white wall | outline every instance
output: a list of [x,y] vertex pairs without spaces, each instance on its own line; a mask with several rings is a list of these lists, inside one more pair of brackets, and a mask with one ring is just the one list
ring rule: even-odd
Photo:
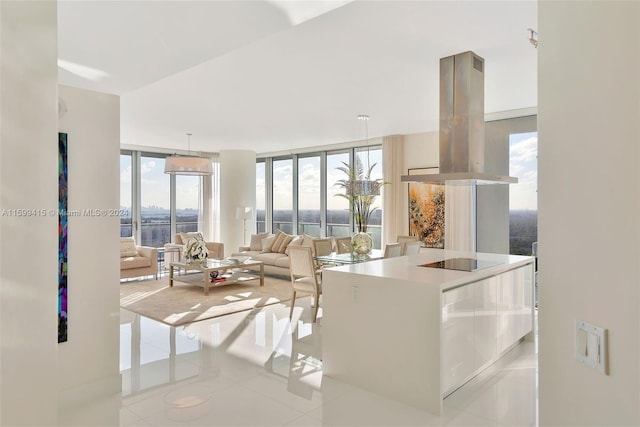
[[[539,218],[540,425],[640,425],[640,303],[639,299],[640,267],[640,155],[640,2],[553,2],[543,1],[538,4],[540,43],[538,48]],[[609,377],[574,361],[575,320],[583,320],[609,329]]]
[[57,215],[31,216],[11,216],[10,209],[35,209],[56,210],[58,201],[57,160],[57,15],[55,2],[12,2],[2,1],[0,6],[0,85],[2,92],[0,99],[0,208],[7,211],[0,218],[0,425],[52,425],[56,423],[57,399],[56,373],[57,351],[57,253]]
[[[248,150],[222,150],[220,154],[220,230],[220,241],[225,243],[225,256],[237,251],[240,246],[249,243],[250,234],[255,233],[256,167],[256,152]],[[236,219],[236,208],[245,206],[253,206],[253,220],[246,220],[246,242],[242,243],[244,232],[242,219]]]
[[93,216],[85,212],[68,218],[68,309],[69,313],[68,342],[59,345],[58,382],[62,394],[61,403],[66,404],[98,394],[116,393],[120,391],[119,357],[119,218],[117,214],[119,203],[120,100],[118,96],[105,94],[64,86],[59,86],[59,96],[66,104],[68,110],[59,120],[59,131],[68,134],[68,209],[73,212],[87,210],[104,210]]

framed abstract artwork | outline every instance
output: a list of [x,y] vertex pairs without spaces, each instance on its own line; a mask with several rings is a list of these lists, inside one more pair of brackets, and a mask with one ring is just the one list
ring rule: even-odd
[[59,179],[58,222],[59,240],[58,263],[58,343],[67,342],[67,238],[67,192],[68,188],[67,143],[67,133],[59,133],[59,152],[58,165]]
[[[408,188],[409,235],[416,236],[429,248],[444,248],[445,226],[445,186],[439,184],[417,183],[409,183]],[[408,175],[438,174],[439,170],[438,166],[429,168],[408,169]]]

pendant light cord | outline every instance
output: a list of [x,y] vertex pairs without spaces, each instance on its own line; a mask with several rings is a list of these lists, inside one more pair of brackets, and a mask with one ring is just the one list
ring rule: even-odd
[[370,162],[369,148],[368,133],[368,116],[367,119],[365,121],[365,133],[366,137],[367,153],[367,180],[371,179],[370,178],[369,174]]
[[369,116],[367,115],[360,115],[359,114],[358,119],[363,120],[365,123],[365,135],[367,150],[367,168],[366,170],[367,176],[365,176],[366,180],[370,179],[369,173],[370,163],[369,149],[368,132],[368,126]]

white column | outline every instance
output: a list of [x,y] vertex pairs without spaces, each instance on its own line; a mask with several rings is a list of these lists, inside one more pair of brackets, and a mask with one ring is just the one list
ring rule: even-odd
[[[58,217],[47,212],[56,211],[58,202],[57,137],[57,6],[55,1],[20,2],[2,1],[0,7],[0,84],[2,91],[0,101],[0,208],[7,214],[0,216],[0,425],[57,425],[57,362],[58,354],[57,331],[57,295]],[[45,216],[16,216],[20,209],[44,210]]]
[[445,185],[445,249],[469,252],[476,252],[476,187],[471,185]]
[[247,221],[247,241],[249,235],[255,232],[256,168],[256,152],[248,150],[225,150],[220,152],[220,241],[224,243],[226,256],[238,250],[243,244],[244,233],[243,220],[236,218],[237,207],[252,207],[254,214],[253,219]]
[[[57,371],[60,394],[59,400],[61,407],[81,405],[93,397],[112,395],[120,391],[119,355],[119,290],[117,284],[120,278],[119,239],[119,215],[114,215],[119,206],[119,180],[115,179],[120,173],[119,159],[120,147],[120,100],[119,96],[59,85],[59,97],[65,101],[68,111],[59,120],[59,131],[68,134],[68,208],[71,213],[102,209],[104,214],[69,216],[68,221],[68,287],[69,327],[68,342],[59,346]],[[99,245],[99,250],[88,250]],[[102,422],[109,423],[106,418]]]

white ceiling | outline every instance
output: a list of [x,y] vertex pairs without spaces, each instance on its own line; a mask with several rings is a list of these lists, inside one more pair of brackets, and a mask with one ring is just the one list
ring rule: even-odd
[[438,129],[439,58],[470,50],[485,58],[485,113],[492,113],[537,106],[537,50],[528,42],[528,28],[537,28],[537,6],[535,1],[275,1],[59,1],[59,83],[121,95],[121,144],[186,150],[188,133],[192,133],[191,150],[252,149],[259,153],[281,151],[364,139],[363,126],[356,115],[369,114],[369,137],[430,131]]

